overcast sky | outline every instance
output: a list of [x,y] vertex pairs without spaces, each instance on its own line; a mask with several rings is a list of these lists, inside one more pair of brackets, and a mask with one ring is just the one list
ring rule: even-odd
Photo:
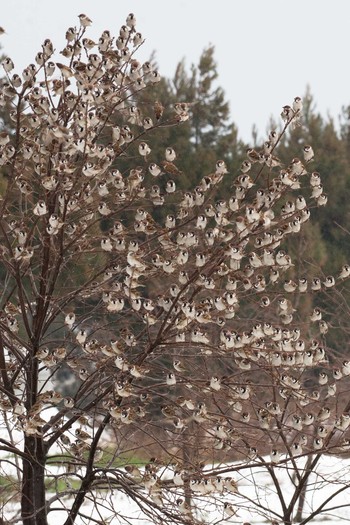
[[250,140],[252,125],[256,124],[262,136],[265,132],[270,115],[279,116],[282,106],[290,103],[295,96],[304,94],[308,83],[319,110],[325,117],[328,113],[337,121],[342,106],[350,104],[349,28],[350,18],[350,0],[123,0],[1,0],[0,25],[7,31],[1,38],[2,51],[13,59],[18,72],[31,62],[45,38],[51,38],[57,51],[62,50],[65,44],[64,33],[69,26],[78,25],[78,15],[85,12],[94,22],[87,35],[96,40],[105,28],[117,35],[128,13],[133,11],[137,18],[137,28],[146,39],[140,59],[147,59],[154,49],[162,76],[173,76],[177,62],[185,56],[187,64],[197,63],[202,50],[210,43],[215,45],[220,85],[224,88],[231,107],[231,116],[238,128],[240,136],[246,140]]

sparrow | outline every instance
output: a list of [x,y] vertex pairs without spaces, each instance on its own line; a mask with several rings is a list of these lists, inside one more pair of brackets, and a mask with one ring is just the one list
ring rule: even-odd
[[133,465],[125,465],[124,467],[128,475],[136,481],[141,481],[142,477],[142,474],[140,470],[137,466]]
[[248,148],[246,151],[247,157],[251,164],[253,164],[260,161],[260,159],[259,155],[255,149],[253,148]]
[[[43,46],[43,51],[46,56],[46,57],[50,57],[53,54],[54,50],[53,45],[50,39],[45,39],[42,48]],[[30,67],[29,65],[28,67]]]
[[271,154],[267,154],[269,155],[259,155],[259,156],[268,167],[272,168],[277,167],[282,165],[282,164],[279,158]]
[[154,111],[157,122],[158,121],[160,120],[163,114],[165,108],[164,107],[159,101],[156,101],[154,104]]
[[43,200],[39,200],[35,206],[33,210],[33,213],[38,216],[40,216],[45,215],[48,211],[45,203]]
[[244,160],[242,164],[240,170],[241,172],[245,174],[249,172],[251,168],[251,162],[247,160]]
[[148,168],[148,169],[152,176],[157,177],[162,173],[161,168],[156,164],[155,163],[151,163]]
[[76,339],[79,344],[84,344],[87,338],[87,331],[83,329],[82,329],[80,330],[79,330],[76,336]]
[[176,430],[181,430],[187,427],[186,426],[184,420],[180,419],[179,417],[175,417],[174,419],[173,417],[172,423],[174,426]]
[[69,67],[61,63],[56,63],[57,67],[59,68],[64,79],[67,79],[73,76],[74,74],[73,70]]
[[119,31],[120,36],[124,39],[127,39],[129,37],[130,31],[127,25],[122,25]]
[[327,276],[323,284],[325,287],[326,288],[330,288],[334,286],[335,284],[335,278],[332,276]]
[[271,130],[269,134],[269,141],[274,147],[277,142],[279,136],[277,131],[275,130]]
[[277,415],[281,414],[281,410],[280,405],[276,402],[271,402],[267,401],[269,402],[265,402],[265,407],[268,411],[269,413],[273,415]]
[[176,470],[174,471],[173,482],[175,486],[183,486],[184,484],[185,471],[183,470]]
[[335,428],[343,432],[347,430],[350,424],[350,415],[348,414],[340,414],[342,415],[335,420],[334,428]]
[[341,370],[339,369],[341,368],[333,368],[333,378],[337,381],[343,377],[343,374]]
[[270,304],[270,300],[268,296],[265,296],[261,298],[259,303],[261,307],[263,307],[264,308],[269,306]]
[[195,405],[191,399],[182,397],[178,397],[176,401],[181,407],[186,407],[187,409],[192,411],[195,410]]
[[174,360],[173,362],[173,366],[176,371],[181,373],[186,371],[186,369],[182,364],[180,360]]
[[347,376],[350,375],[350,361],[346,360],[345,359],[342,363],[342,372],[343,376]]
[[320,385],[324,385],[328,383],[328,375],[324,372],[320,372],[318,381]]
[[92,438],[89,433],[85,432],[80,428],[75,430],[75,435],[78,439],[87,443],[90,443],[92,439]]
[[348,439],[343,439],[341,442],[341,451],[346,452],[349,450],[350,442],[350,440]]
[[231,503],[225,502],[224,505],[224,514],[228,517],[232,517],[236,515],[237,515],[237,511]]
[[131,13],[127,16],[126,21],[126,25],[131,29],[133,29],[135,27],[136,23],[136,18],[134,14],[132,13]]
[[298,442],[294,442],[291,447],[291,452],[293,456],[296,455],[301,455],[303,451],[301,444]]
[[324,194],[321,194],[320,196],[316,198],[316,202],[317,206],[324,206],[326,205],[328,201],[328,197]]
[[180,498],[176,500],[176,505],[178,509],[181,514],[189,514],[191,511],[191,509],[188,503],[183,500],[183,499]]
[[215,173],[217,175],[223,175],[228,173],[227,167],[225,161],[221,160],[219,160],[216,162]]
[[115,364],[119,370],[123,371],[127,371],[129,370],[129,366],[122,355],[118,355],[115,360]]
[[88,379],[89,375],[88,371],[84,368],[81,368],[78,373],[79,377],[82,381],[86,381]]
[[84,38],[82,41],[83,46],[86,50],[90,50],[97,45],[94,41],[89,38]]
[[326,427],[322,425],[320,425],[319,427],[318,425],[316,432],[318,437],[323,438],[327,436],[328,434],[329,429]]
[[158,71],[154,70],[156,71],[152,71],[148,76],[149,79],[151,83],[158,83],[161,79],[161,77]]
[[309,145],[305,145],[303,148],[304,159],[307,163],[312,161],[314,157],[314,153],[313,148]]
[[319,323],[319,329],[321,334],[324,335],[328,333],[329,328],[327,323],[323,320],[322,319]]
[[141,481],[142,483],[146,489],[151,489],[157,482],[158,478],[156,474],[154,473],[146,472],[143,476]]
[[138,150],[140,155],[144,157],[145,157],[151,153],[151,149],[146,142],[141,142],[139,145]]
[[296,431],[301,431],[303,427],[303,421],[301,417],[295,414],[293,414],[292,419],[292,425],[293,429],[298,430]]
[[288,105],[284,105],[286,106],[283,106],[281,114],[282,120],[288,123],[293,117],[295,114],[294,110]]
[[109,252],[111,252],[113,249],[113,244],[111,240],[112,239],[106,238],[101,240],[101,246],[102,250]]
[[176,384],[176,377],[174,373],[170,372],[171,373],[167,373],[166,378],[166,383],[168,386],[172,386]]
[[142,44],[144,40],[142,34],[140,32],[136,32],[133,39],[133,45],[136,47]]
[[70,27],[66,30],[65,37],[68,43],[69,42],[73,42],[75,39],[77,35],[77,33],[76,28]]
[[318,186],[321,184],[321,178],[319,173],[317,172],[312,172],[310,178],[310,185],[311,187]]
[[333,397],[335,396],[337,389],[335,382],[334,384],[330,385],[328,385],[327,393],[326,398]]
[[282,266],[288,266],[292,265],[290,256],[285,253],[284,251],[280,250],[281,251],[277,252],[275,260],[276,260],[277,265]]
[[267,156],[272,153],[271,152],[273,148],[274,145],[273,142],[269,141],[265,141],[263,145],[263,152],[265,156]]
[[328,420],[331,414],[331,409],[328,407],[322,407],[317,417],[317,420],[321,422]]
[[297,210],[303,210],[306,206],[306,202],[304,197],[302,196],[298,196],[295,202],[295,206]]
[[73,408],[75,403],[73,398],[69,397],[65,397],[63,400],[64,407],[67,408]]
[[256,448],[254,447],[250,447],[248,450],[247,454],[247,458],[251,461],[254,461],[256,458],[258,454],[258,452]]
[[292,105],[293,109],[295,113],[299,112],[300,113],[302,111],[303,105],[301,97],[298,96],[294,98]]
[[321,289],[321,280],[318,278],[314,278],[312,281],[311,285],[311,289],[314,291],[317,291]]
[[176,190],[176,183],[172,180],[168,180],[166,184],[165,191],[168,193],[174,193]]
[[51,214],[51,215],[49,218],[49,223],[53,228],[57,228],[58,229],[62,227],[64,223],[61,221],[60,221],[59,217],[55,214]]
[[165,160],[168,162],[172,163],[176,158],[176,154],[173,148],[169,147],[167,147],[165,151]]
[[318,437],[315,437],[313,441],[313,448],[316,450],[322,449],[324,445],[324,442],[322,438]]
[[84,28],[85,28],[91,25],[92,24],[92,20],[86,15],[84,14],[80,14],[78,17],[80,21],[81,26]]
[[305,174],[307,172],[306,171],[300,159],[296,157],[297,158],[293,158],[289,168],[291,174],[297,176],[301,176]]
[[6,73],[8,73],[12,70],[14,69],[14,64],[11,58],[7,57],[2,61],[2,65]]
[[320,309],[318,308],[314,308],[314,309],[311,315],[310,314],[310,319],[312,322],[316,322],[321,320],[322,318],[322,313]]
[[36,352],[35,357],[40,360],[43,360],[47,358],[50,354],[50,352],[48,348],[46,347],[42,347]]
[[275,449],[272,449],[270,454],[271,462],[274,463],[278,463],[280,461],[281,457],[281,453]]
[[65,316],[65,323],[71,330],[75,322],[76,317],[74,313],[72,311]]
[[284,287],[284,290],[290,293],[294,292],[297,288],[297,284],[294,281],[290,280],[285,280],[283,287]]
[[317,199],[323,194],[323,188],[322,184],[317,185],[312,187],[311,197]]
[[339,275],[338,276],[339,279],[345,279],[349,277],[350,275],[350,265],[347,265],[347,264],[343,266]]
[[126,398],[135,395],[132,390],[131,388],[124,384],[119,382],[117,382],[116,387],[116,394],[121,397]]
[[224,487],[230,492],[236,493],[238,489],[236,481],[233,478],[227,477],[224,480]]

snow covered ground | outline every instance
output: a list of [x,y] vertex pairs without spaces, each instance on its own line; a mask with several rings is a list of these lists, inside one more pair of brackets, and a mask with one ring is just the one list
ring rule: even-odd
[[[272,519],[279,521],[278,516],[281,512],[281,503],[272,479],[265,466],[258,467],[255,460],[251,466],[237,470],[237,464],[220,465],[220,468],[228,467],[233,469],[223,475],[236,479],[239,491],[235,494],[226,491],[221,495],[216,491],[204,496],[194,491],[198,507],[197,518],[202,522],[213,524],[223,520],[232,524],[241,524],[247,522],[254,524],[271,523]],[[314,525],[343,523],[350,522],[350,458],[344,459],[333,456],[323,455],[318,463],[316,471],[312,473],[306,496],[303,515],[304,519],[326,502],[332,494],[339,493],[324,505],[323,512],[309,522]],[[92,523],[91,518],[112,524],[133,523],[140,525],[153,524],[148,516],[130,499],[117,490],[107,490],[100,494],[101,498],[98,509],[87,496],[82,509],[85,518],[76,519],[77,525]],[[50,507],[49,521],[50,525],[57,525],[64,522],[73,500],[67,496],[57,498],[53,492],[48,494],[48,499],[52,499]],[[274,466],[273,471],[279,484],[284,500],[288,506],[295,487],[293,474],[289,463],[289,469],[286,464],[278,467]],[[1,452],[0,475],[16,475],[16,468],[13,457],[6,452]],[[10,501],[3,509],[4,516],[8,519],[18,516],[18,502]],[[181,490],[175,495],[164,491],[162,505],[169,510],[174,506],[176,500],[181,494]],[[223,501],[233,505],[237,512],[234,516],[228,517],[224,512]],[[63,471],[58,466],[47,466],[47,474],[62,475]],[[8,434],[2,421],[0,427],[0,438],[8,440]],[[301,473],[305,465],[306,456],[295,460]],[[13,429],[12,441],[20,445],[21,435]],[[162,480],[174,474],[164,469]],[[70,481],[65,476],[61,478]]]
[[[199,496],[197,501],[199,510],[197,516],[201,520],[212,524],[223,519],[233,524],[241,524],[246,521],[255,524],[268,523],[267,518],[278,520],[275,512],[279,515],[281,507],[278,495],[271,479],[264,469],[259,470],[255,468],[244,471],[239,474],[233,474],[238,483],[239,490],[237,494]],[[318,466],[317,473],[313,473],[307,494],[304,511],[304,519],[327,500],[331,494],[336,492],[350,481],[350,461],[324,455]],[[96,509],[92,501],[86,500],[84,504],[83,513],[87,518],[79,518],[76,523],[80,525],[89,523],[92,517],[98,520],[104,519],[111,524],[123,523],[134,519],[136,523],[147,525],[152,523],[133,501],[117,490],[104,492],[105,502]],[[348,488],[333,499],[326,505],[322,514],[310,522],[315,525],[350,522],[350,488]],[[65,496],[53,502],[51,506],[53,510],[49,515],[49,524],[56,525],[64,522],[73,500]],[[279,482],[287,505],[293,493],[293,483],[289,472],[284,468],[274,467],[274,471]],[[224,512],[222,504],[223,500],[234,505],[238,513],[228,519]],[[174,497],[164,495],[163,501],[166,508],[170,508],[174,501]],[[17,504],[12,504],[12,517],[18,510]],[[57,467],[50,467],[51,472],[57,474]],[[7,517],[9,517],[9,507],[7,507]],[[235,469],[236,465],[232,463],[232,468]],[[114,512],[119,513],[115,517]]]

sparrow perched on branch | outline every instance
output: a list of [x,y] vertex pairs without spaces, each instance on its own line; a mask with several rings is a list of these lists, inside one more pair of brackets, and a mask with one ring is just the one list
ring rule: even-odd
[[303,149],[304,159],[307,163],[312,161],[314,157],[314,152],[312,146],[308,145],[305,145]]
[[92,20],[85,14],[80,14],[78,17],[80,21],[81,26],[84,28],[85,28],[91,25],[92,24]]
[[154,111],[157,122],[158,121],[160,120],[163,114],[165,108],[164,107],[159,101],[156,101],[154,105]]

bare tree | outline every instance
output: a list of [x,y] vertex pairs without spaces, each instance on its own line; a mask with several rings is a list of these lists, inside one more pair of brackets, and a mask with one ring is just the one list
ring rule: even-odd
[[[7,79],[1,89],[0,104],[10,104],[14,133],[0,133],[0,160],[7,187],[0,204],[2,294],[0,328],[1,407],[3,432],[0,438],[3,522],[46,525],[51,513],[57,523],[132,523],[141,518],[143,523],[186,523],[238,521],[250,515],[291,524],[296,511],[302,524],[343,505],[337,499],[350,485],[340,456],[349,452],[347,382],[350,366],[346,360],[337,367],[327,360],[325,334],[328,328],[320,310],[313,309],[311,294],[327,292],[350,275],[346,265],[337,277],[295,278],[294,263],[283,247],[285,239],[300,235],[310,216],[310,207],[326,204],[319,174],[311,172],[313,152],[309,145],[284,168],[275,155],[280,137],[303,117],[300,97],[282,111],[283,129],[272,132],[260,151],[249,149],[239,174],[228,173],[223,159],[189,192],[181,191],[181,174],[176,153],[170,143],[162,159],[152,158],[152,130],[179,125],[190,117],[190,104],[183,100],[168,109],[164,100],[153,107],[138,106],[138,93],[152,88],[161,78],[150,62],[142,64],[134,57],[144,38],[135,29],[135,16],[130,13],[117,38],[105,30],[96,44],[85,35],[91,19],[80,14],[80,27],[66,30],[65,64],[53,61],[54,45],[46,39],[36,59],[18,76],[9,57],[2,62]],[[335,460],[331,472],[317,467],[326,451]],[[320,491],[325,487],[328,495],[320,501],[306,497],[309,491]]]

